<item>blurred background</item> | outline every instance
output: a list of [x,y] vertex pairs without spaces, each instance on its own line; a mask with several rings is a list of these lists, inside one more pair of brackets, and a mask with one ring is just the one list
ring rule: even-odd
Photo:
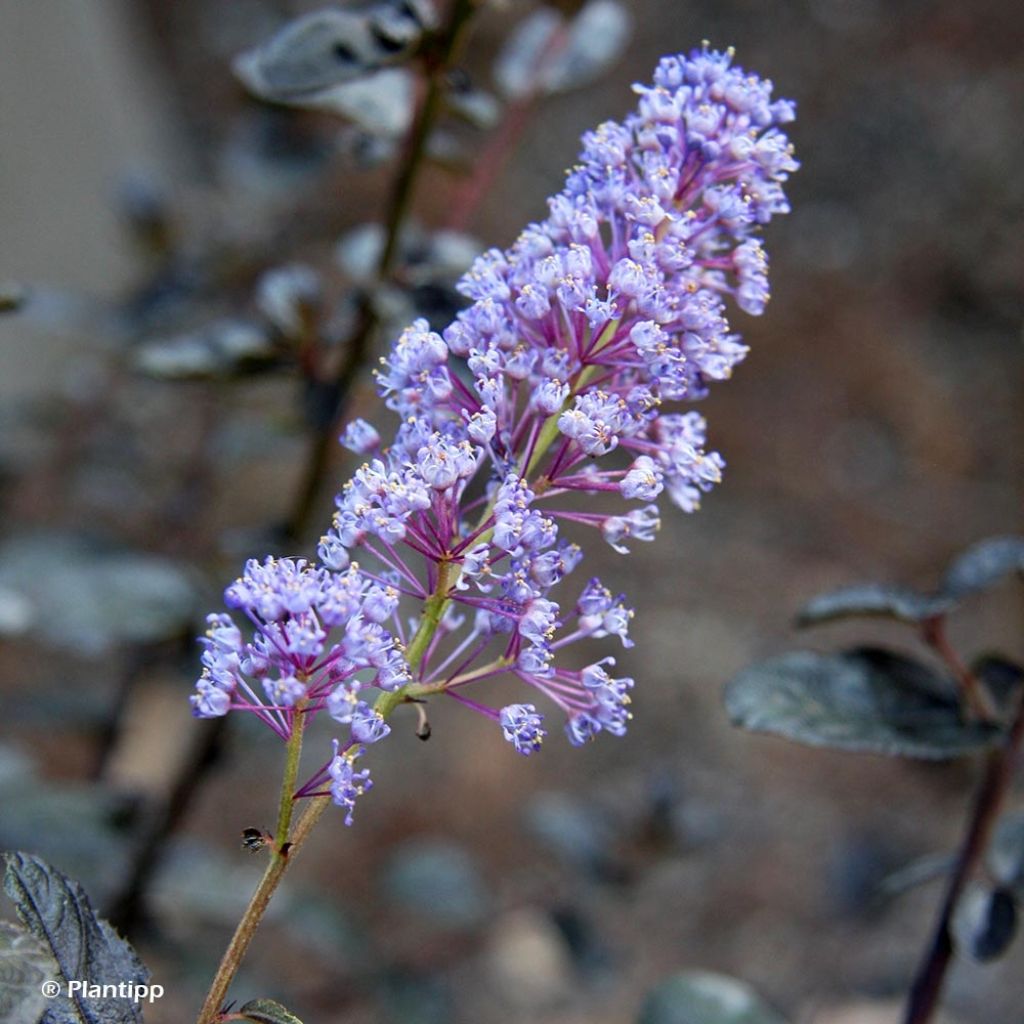
[[[806,749],[732,730],[721,707],[722,684],[751,661],[793,647],[872,639],[913,646],[899,627],[830,627],[806,639],[793,633],[792,614],[817,590],[867,578],[931,587],[950,556],[973,540],[1021,529],[1024,146],[1024,9],[1008,0],[790,0],[638,0],[615,63],[585,86],[523,103],[521,132],[503,154],[484,115],[440,134],[414,196],[415,223],[382,318],[390,325],[424,310],[442,326],[455,308],[450,286],[474,244],[504,246],[546,207],[587,128],[631,108],[630,83],[647,80],[659,56],[712,41],[798,102],[793,214],[768,228],[774,297],[764,318],[733,317],[753,351],[737,376],[702,405],[728,474],[695,517],[667,511],[659,540],[624,558],[598,550],[589,564],[637,604],[636,645],[618,664],[638,681],[631,734],[576,751],[554,740],[527,762],[457,705],[434,708],[429,744],[401,716],[351,830],[329,815],[288,880],[232,991],[277,997],[305,1020],[351,1024],[619,1024],[636,1020],[648,991],[680,969],[701,968],[744,977],[790,1020],[820,1024],[884,1024],[902,996],[930,930],[942,886],[879,895],[892,871],[956,844],[975,777],[974,766],[917,764]],[[287,341],[287,289],[263,275],[297,261],[317,271],[323,337],[343,345],[376,243],[364,229],[385,205],[398,146],[370,112],[349,117],[258,103],[231,72],[232,59],[314,4],[276,0],[0,1],[0,281],[0,299],[21,308],[0,317],[0,847],[33,849],[73,876],[124,926],[168,994],[146,1014],[150,1024],[190,1019],[262,866],[238,845],[242,828],[271,826],[283,751],[265,731],[191,720],[186,703],[199,658],[191,638],[249,553],[310,553],[354,458],[332,445],[325,487],[299,536],[281,537],[307,459],[318,394]],[[1024,980],[1012,956],[995,967],[959,964],[948,985],[948,1019],[968,1024],[1020,1020]],[[953,625],[962,650],[1022,653],[1020,592],[1009,587],[972,603]],[[462,55],[463,89],[490,92],[501,45],[537,4],[485,4]],[[383,422],[365,374],[352,390],[349,412]],[[472,192],[482,162],[492,169],[482,196]]]

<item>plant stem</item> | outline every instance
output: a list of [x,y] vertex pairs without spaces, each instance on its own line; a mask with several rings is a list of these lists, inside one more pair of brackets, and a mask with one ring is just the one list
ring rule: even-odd
[[279,802],[279,811],[274,839],[276,853],[281,856],[286,856],[287,852],[284,847],[288,840],[288,836],[294,805],[294,794],[296,789],[305,723],[305,715],[299,706],[294,716],[292,731],[287,743],[286,752],[286,762]]
[[[299,715],[289,742],[274,846],[268,866],[226,950],[198,1018],[198,1024],[215,1024],[231,983],[275,891],[288,866],[331,801],[327,796],[312,797],[290,834],[304,719]],[[393,187],[386,219],[386,237],[376,271],[378,281],[386,281],[393,273],[403,221],[409,210],[419,172],[423,165],[430,133],[441,110],[445,75],[457,53],[477,0],[454,0],[448,24],[429,66],[426,91],[410,136],[407,152]],[[297,538],[304,532],[316,503],[342,408],[369,350],[378,319],[369,295],[362,297],[358,321],[328,396],[329,411],[311,447],[294,505],[283,530],[288,537]],[[437,599],[428,599],[421,628],[410,647],[418,665],[442,617],[448,586],[444,562],[439,569]],[[411,694],[406,686],[401,699],[379,709],[385,716]]]
[[948,968],[954,953],[952,922],[959,901],[968,882],[978,866],[987,848],[1015,772],[1024,735],[1024,699],[1022,699],[1002,747],[988,755],[984,777],[976,795],[967,830],[943,902],[933,936],[921,962],[912,985],[903,1024],[928,1024],[938,1006]]
[[958,684],[970,715],[978,721],[989,723],[996,722],[998,715],[989,695],[983,685],[963,662],[947,638],[945,616],[939,615],[925,620],[921,625],[922,635],[925,641],[943,660],[953,675]]
[[306,807],[289,838],[286,852],[281,854],[277,841],[269,863],[224,954],[213,982],[197,1019],[197,1024],[216,1024],[220,1019],[220,1011],[230,986],[270,901],[288,866],[331,801],[327,795],[309,798]]
[[[408,139],[406,151],[392,188],[387,207],[384,244],[375,271],[377,284],[388,281],[394,273],[402,227],[411,205],[417,180],[425,162],[430,134],[442,109],[446,74],[458,54],[465,30],[476,6],[476,0],[455,0],[447,26],[428,62],[426,90]],[[288,539],[298,539],[305,533],[316,504],[329,458],[334,446],[338,423],[342,417],[348,396],[370,351],[373,337],[379,323],[371,291],[361,296],[356,324],[349,338],[336,375],[325,396],[326,412],[310,447],[293,507],[282,530]]]

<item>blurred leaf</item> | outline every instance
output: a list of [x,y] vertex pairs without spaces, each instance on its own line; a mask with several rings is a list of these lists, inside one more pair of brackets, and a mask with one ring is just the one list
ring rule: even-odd
[[986,855],[988,867],[991,874],[1001,887],[1013,890],[1019,897],[1024,898],[1024,811],[1003,815]]
[[988,962],[996,959],[1005,953],[1017,931],[1017,909],[1013,897],[1004,889],[992,889],[984,885],[976,884],[967,889],[959,901],[952,923],[952,931],[957,947],[979,962]]
[[889,897],[896,896],[919,886],[942,878],[951,870],[955,863],[955,857],[947,853],[931,853],[918,858],[890,873],[883,878],[878,888],[881,894]]
[[281,334],[288,339],[301,339],[304,335],[308,325],[319,310],[323,300],[321,276],[312,268],[301,264],[292,264],[267,271],[259,280],[256,291],[256,303],[260,310]]
[[6,921],[0,921],[0,1019],[8,1024],[38,1024],[48,1001],[41,991],[42,982],[57,978],[57,965],[37,938],[22,928]]
[[806,651],[790,653],[750,667],[734,678],[725,689],[725,705],[733,723],[751,731],[773,734],[813,746],[925,759],[950,759],[990,747],[1001,735],[996,727],[961,722],[954,685],[922,663],[881,649],[861,648],[846,653],[825,655]]
[[188,333],[145,342],[135,350],[134,361],[137,369],[148,376],[166,380],[201,380],[235,376],[264,369],[278,358],[280,352],[263,326],[239,320],[221,319]]
[[708,972],[693,971],[677,974],[663,982],[648,995],[638,1019],[638,1024],[785,1024],[783,1018],[765,1004],[749,985],[727,976]]
[[631,33],[631,17],[626,6],[614,0],[592,0],[569,22],[549,7],[541,7],[526,17],[509,37],[495,61],[494,78],[500,92],[509,99],[518,99],[538,94],[563,92],[589,84],[605,72],[624,50]]
[[432,4],[420,0],[414,3],[400,3],[383,0],[357,9],[326,8],[303,15],[290,22],[264,44],[237,57],[233,68],[245,86],[258,97],[269,101],[303,105],[335,86],[355,80],[387,64],[404,59],[418,43],[425,29],[432,26],[434,19]]
[[26,287],[16,282],[6,281],[0,281],[0,314],[18,311],[25,303],[28,293]]
[[344,234],[339,240],[335,248],[334,257],[338,265],[351,280],[358,283],[365,283],[374,281],[385,239],[385,231],[382,225],[375,223],[369,223],[356,226]]
[[[81,980],[100,985],[143,984],[150,975],[131,947],[104,921],[96,916],[86,895],[79,885],[34,856],[16,852],[5,854],[4,888],[12,900],[19,918],[53,955],[63,981]],[[56,1024],[136,1024],[143,1019],[139,1004],[123,998],[88,997],[78,994],[73,1001],[64,994],[50,1000],[42,1022]]]
[[94,656],[118,642],[144,642],[166,639],[186,629],[195,610],[196,591],[187,573],[168,560],[156,556],[95,543],[72,533],[48,532],[10,538],[0,549],[0,584],[22,595],[36,610],[35,630],[53,645]]
[[931,594],[925,594],[911,589],[871,583],[843,587],[817,596],[804,607],[797,617],[797,624],[802,626],[814,625],[846,617],[882,616],[917,625],[934,616],[945,614],[968,596],[991,587],[1011,573],[1024,574],[1024,537],[1006,536],[984,540],[969,548],[951,563],[938,590]]
[[805,605],[798,615],[796,623],[800,626],[815,625],[843,618],[872,616],[887,617],[910,623],[919,623],[948,609],[950,603],[907,589],[870,583],[844,587],[818,595]]
[[483,130],[493,128],[500,120],[502,109],[500,101],[493,94],[477,88],[468,83],[460,83],[450,89],[447,96],[448,107],[452,112],[476,128]]
[[971,666],[971,673],[982,682],[1000,706],[1007,707],[1024,685],[1024,668],[1009,659],[997,654],[987,654],[976,659]]
[[960,601],[972,594],[990,588],[1012,573],[1024,574],[1024,537],[1014,536],[985,539],[969,548],[951,563],[943,579],[939,593],[951,601]]
[[412,123],[415,93],[415,78],[407,69],[393,68],[378,71],[357,81],[335,87],[306,102],[306,106],[346,117],[371,134],[388,138],[404,137]]
[[261,998],[247,1002],[236,1011],[246,1019],[252,1021],[256,1024],[302,1024],[299,1018],[275,1001],[270,999]]
[[432,4],[425,0],[410,2],[384,0],[355,11],[329,8],[307,14],[290,23],[265,44],[238,57],[233,65],[236,75],[253,94],[266,101],[343,114],[371,132],[389,137],[403,135],[411,122],[414,96],[413,76],[405,69],[385,67],[405,59],[419,43],[425,30],[436,22]]

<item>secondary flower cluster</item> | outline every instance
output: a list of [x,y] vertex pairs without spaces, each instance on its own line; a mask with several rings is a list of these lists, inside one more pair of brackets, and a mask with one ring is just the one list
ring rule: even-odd
[[[284,737],[298,716],[325,711],[350,730],[348,738],[298,795],[329,791],[349,812],[370,778],[353,766],[366,745],[388,734],[385,717],[397,703],[442,693],[494,720],[516,750],[529,756],[546,733],[535,703],[517,702],[496,709],[465,695],[468,685],[508,674],[565,714],[567,738],[577,745],[602,732],[625,732],[633,679],[612,677],[610,656],[575,670],[558,664],[560,650],[582,640],[616,635],[626,647],[632,610],[597,579],[590,579],[567,604],[555,591],[581,561],[582,550],[562,529],[591,526],[619,553],[655,536],[661,492],[688,513],[721,477],[723,459],[705,448],[705,421],[695,412],[662,412],[663,403],[699,400],[713,381],[726,379],[747,350],[725,319],[725,299],[756,315],[768,299],[767,258],[755,234],[774,215],[789,210],[781,185],[797,166],[782,126],[794,117],[791,102],[771,99],[772,84],[732,66],[732,54],[705,49],[661,61],[634,114],[584,135],[582,155],[543,222],[529,226],[509,250],[484,253],[460,284],[471,303],[440,336],[419,320],[401,334],[377,374],[380,393],[401,423],[390,445],[364,420],[348,425],[341,442],[367,459],[339,494],[334,522],[319,544],[319,566],[282,559],[250,564],[226,597],[254,629],[248,642],[227,616],[212,616],[194,708],[202,716],[248,707]],[[420,609],[406,631],[398,614],[403,597]],[[584,512],[573,504],[574,491],[591,495]]]

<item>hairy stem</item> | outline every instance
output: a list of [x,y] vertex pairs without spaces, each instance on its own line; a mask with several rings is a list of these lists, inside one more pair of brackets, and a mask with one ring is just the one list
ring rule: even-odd
[[967,830],[950,879],[933,935],[920,964],[912,985],[904,1018],[904,1024],[928,1024],[938,1007],[947,971],[954,953],[952,921],[964,889],[977,868],[987,848],[1012,781],[1024,738],[1024,700],[1022,700],[1002,747],[989,754],[983,779],[976,795]]
[[305,715],[299,707],[294,717],[292,733],[288,740],[286,751],[286,762],[279,802],[279,810],[275,835],[275,847],[279,855],[284,856],[287,852],[283,847],[288,841],[288,834],[292,817],[305,724]]
[[221,1020],[220,1011],[228,991],[267,908],[288,866],[304,843],[314,826],[331,802],[327,795],[310,798],[288,839],[287,849],[281,853],[280,837],[277,837],[270,861],[223,956],[216,975],[197,1019],[197,1024],[214,1024]]

